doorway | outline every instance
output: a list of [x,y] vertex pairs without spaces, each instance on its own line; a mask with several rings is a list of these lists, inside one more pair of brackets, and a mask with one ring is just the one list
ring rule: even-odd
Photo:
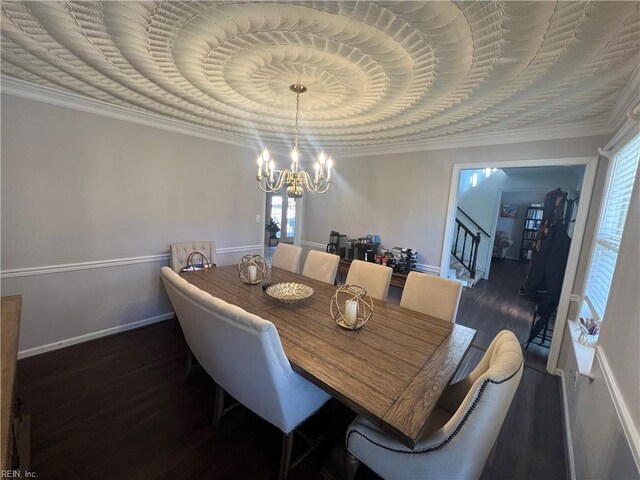
[[[477,329],[476,343],[481,347],[486,347],[495,334],[503,328],[513,330],[524,345],[528,341],[537,299],[518,298],[515,291],[527,280],[528,268],[527,259],[520,261],[522,238],[515,221],[526,219],[528,208],[541,202],[525,199],[521,206],[515,195],[523,196],[527,192],[549,192],[560,177],[560,173],[568,178],[573,176],[575,181],[561,185],[568,198],[578,197],[582,200],[572,203],[568,228],[571,239],[566,260],[566,268],[557,306],[554,311],[555,328],[549,347],[541,352],[537,347],[530,348],[535,354],[524,354],[539,367],[555,374],[559,351],[568,311],[595,173],[597,157],[503,162],[488,162],[484,164],[458,164],[454,166],[441,264],[441,276],[448,277],[458,266],[454,254],[458,235],[457,254],[465,261],[472,257],[469,246],[474,246],[471,237],[479,238],[475,254],[478,281],[475,287],[464,289],[457,321]],[[512,238],[506,249],[495,251],[496,234],[510,229]],[[532,188],[532,183],[546,176],[555,182],[540,188]],[[462,219],[468,225],[466,247],[460,233]],[[492,288],[497,285],[504,290],[507,299]],[[500,256],[504,252],[504,263]]]
[[[265,197],[265,212],[264,257],[270,265],[272,256],[279,243],[283,243],[300,245],[301,241],[303,219],[304,203],[304,198],[294,199],[288,198],[285,192],[278,192],[274,193],[267,193]],[[269,227],[274,224],[276,228]]]
[[285,193],[267,193],[265,218],[267,226],[275,224],[278,229],[272,229],[266,228],[265,233],[265,246],[269,247],[277,246],[278,243],[294,243],[297,219],[297,209],[296,200],[287,197]]

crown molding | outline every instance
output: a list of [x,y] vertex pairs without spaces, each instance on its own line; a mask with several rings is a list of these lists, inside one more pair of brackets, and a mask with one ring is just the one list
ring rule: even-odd
[[[636,94],[633,82],[635,71],[607,120],[581,122],[562,126],[544,126],[511,130],[507,132],[451,135],[445,137],[418,142],[358,148],[346,151],[336,151],[340,158],[353,158],[371,156],[496,145],[581,137],[614,133],[616,129],[610,120],[625,116]],[[192,124],[161,115],[112,104],[71,92],[44,86],[5,75],[0,75],[0,92],[6,94],[121,120],[243,148],[259,151],[262,147],[259,143],[233,136],[221,134],[213,129]],[[274,152],[283,154],[286,150],[276,146]]]
[[614,131],[618,131],[629,120],[637,122],[638,120],[633,118],[633,111],[638,108],[640,101],[640,90],[638,86],[640,83],[640,64],[634,70],[625,86],[621,92],[609,115],[608,122],[613,127]]
[[406,144],[370,147],[340,153],[340,158],[353,158],[367,156],[372,156],[442,150],[519,143],[612,134],[615,129],[605,121],[587,121],[568,125],[552,126],[544,126],[510,130],[506,132],[494,133],[469,134],[451,135],[441,138]]
[[68,91],[44,86],[5,75],[0,75],[0,93],[19,97],[94,114],[173,132],[192,136],[216,142],[259,151],[259,145],[253,143],[252,141],[229,135],[222,135],[213,129],[192,124],[158,114],[112,104]]

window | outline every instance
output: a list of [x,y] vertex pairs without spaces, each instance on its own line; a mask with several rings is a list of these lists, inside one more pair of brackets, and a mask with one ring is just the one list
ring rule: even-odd
[[[283,205],[283,197],[281,196],[275,195],[271,197],[271,218],[277,223],[280,228],[282,227]],[[276,233],[276,238],[281,238],[282,232],[280,231]]]
[[296,206],[296,200],[292,198],[288,198],[287,209],[287,220],[286,237],[294,237],[295,233],[295,224],[296,218],[295,220]]
[[640,155],[640,135],[637,136],[616,153],[613,159],[595,237],[584,293],[584,302],[581,315],[589,314],[599,321],[603,320],[622,236]]

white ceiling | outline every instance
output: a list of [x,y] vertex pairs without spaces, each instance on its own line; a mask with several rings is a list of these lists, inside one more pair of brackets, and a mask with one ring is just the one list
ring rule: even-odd
[[182,2],[1,2],[1,74],[49,87],[60,88],[120,106],[158,114],[254,144],[291,146],[296,98],[288,85],[302,81],[310,90],[301,97],[300,117],[301,143],[314,147],[320,145],[332,152],[443,139],[449,136],[502,133],[543,126],[558,129],[588,121],[606,121],[640,59],[640,2],[306,2],[248,3]]

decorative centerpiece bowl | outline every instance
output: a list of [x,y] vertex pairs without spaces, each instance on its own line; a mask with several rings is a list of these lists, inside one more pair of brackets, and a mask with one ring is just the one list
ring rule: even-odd
[[254,285],[262,282],[266,275],[267,268],[265,259],[259,255],[245,255],[239,260],[238,267],[239,275],[244,283]]
[[356,330],[362,327],[371,317],[373,313],[373,302],[370,296],[365,289],[357,285],[352,285],[346,284],[337,289],[332,298],[330,306],[330,312],[332,317],[340,327],[350,330]]
[[314,294],[314,289],[310,286],[298,283],[291,283],[278,283],[271,286],[265,290],[268,295],[284,303],[292,304],[309,297]]

